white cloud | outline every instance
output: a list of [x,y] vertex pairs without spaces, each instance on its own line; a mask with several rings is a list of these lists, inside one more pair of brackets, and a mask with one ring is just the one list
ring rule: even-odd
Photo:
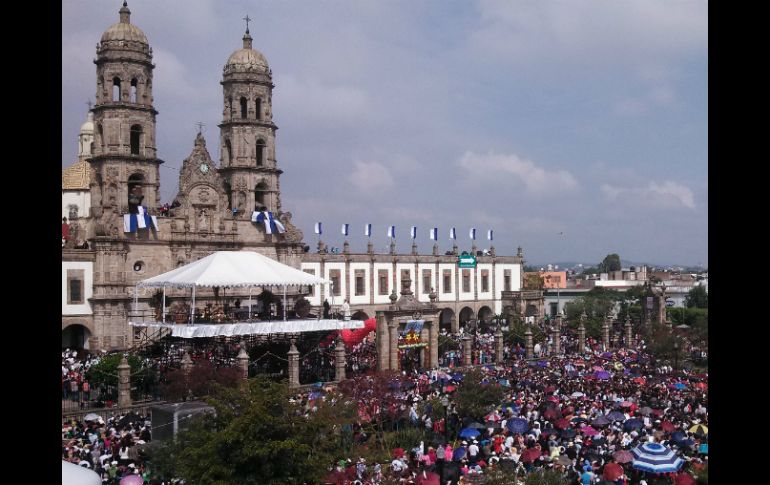
[[355,161],[355,167],[348,177],[350,182],[359,192],[368,193],[376,192],[377,193],[382,193],[394,187],[394,181],[387,167],[377,162],[371,162]]
[[485,155],[467,151],[459,161],[459,165],[468,171],[471,176],[482,179],[499,180],[502,175],[511,175],[522,183],[528,192],[534,194],[542,194],[557,190],[561,191],[576,189],[579,184],[569,171],[563,170],[550,171],[538,166],[532,161],[523,159],[515,154],[496,154],[491,152]]
[[601,191],[607,200],[614,202],[619,200],[638,205],[641,203],[653,206],[664,207],[674,207],[683,206],[693,210],[696,208],[693,192],[686,186],[670,181],[664,181],[662,184],[652,181],[645,187],[621,187],[605,184],[601,185]]

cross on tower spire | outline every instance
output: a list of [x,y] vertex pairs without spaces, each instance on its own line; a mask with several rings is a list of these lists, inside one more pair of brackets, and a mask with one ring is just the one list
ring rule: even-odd
[[86,104],[87,104],[87,105],[89,109],[89,111],[90,111],[92,107],[92,103],[90,99],[89,99]]
[[249,18],[248,14],[242,19],[246,21],[246,33],[249,34],[249,23],[252,19]]
[[195,123],[198,127],[199,131],[197,132],[200,134],[202,133],[202,129],[205,125],[205,123],[199,121]]

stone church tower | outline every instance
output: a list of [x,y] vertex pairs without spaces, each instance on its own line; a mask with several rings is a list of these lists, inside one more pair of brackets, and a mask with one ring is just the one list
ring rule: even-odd
[[228,206],[237,218],[250,217],[253,210],[277,213],[281,210],[279,178],[282,171],[276,167],[275,144],[275,133],[277,127],[272,120],[272,73],[263,54],[252,48],[252,39],[247,28],[243,41],[243,47],[230,55],[223,69],[223,119],[220,125],[220,173],[224,180],[224,189],[228,197]]
[[155,121],[157,113],[153,106],[152,85],[152,50],[144,33],[130,22],[130,11],[125,2],[119,12],[120,20],[105,31],[97,48],[97,57],[94,61],[97,67],[96,103],[93,109],[95,130],[93,152],[90,161],[93,175],[90,183],[93,215],[96,219],[95,234],[102,236],[120,234],[122,224],[119,215],[127,213],[136,213],[138,205],[144,205],[152,214],[160,204],[159,193],[159,164],[163,162],[157,158],[155,143]]
[[[81,151],[90,167],[91,208],[84,232],[90,247],[78,256],[92,261],[92,295],[88,300],[93,317],[88,323],[90,350],[125,348],[136,343],[137,331],[127,323],[132,320],[147,321],[154,313],[151,292],[140,290],[137,296],[137,313],[134,309],[135,283],[199,259],[219,250],[252,250],[299,269],[303,251],[302,234],[291,222],[291,213],[281,211],[279,177],[282,171],[277,168],[275,157],[275,126],[272,121],[272,76],[264,56],[251,48],[251,38],[247,30],[243,46],[229,57],[224,69],[223,86],[226,107],[221,128],[222,157],[218,168],[212,160],[202,133],[197,134],[190,154],[183,162],[179,174],[179,189],[170,207],[161,209],[159,167],[162,162],[156,154],[156,111],[153,106],[152,84],[153,76],[152,50],[144,33],[130,22],[130,10],[125,2],[119,12],[120,20],[105,31],[96,49],[96,103],[93,109],[93,143],[81,140]],[[252,222],[252,212],[269,210],[285,227],[286,233],[267,234],[263,222]],[[156,218],[157,227],[134,225],[140,205]],[[214,292],[202,289],[195,297],[200,307],[214,300]],[[169,292],[169,297],[179,300],[190,296],[181,290]],[[228,296],[239,297],[239,290],[230,290]]]

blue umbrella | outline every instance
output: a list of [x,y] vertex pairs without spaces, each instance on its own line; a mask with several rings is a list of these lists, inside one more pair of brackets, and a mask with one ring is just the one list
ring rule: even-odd
[[459,381],[463,379],[463,374],[458,372],[457,372],[452,375],[452,377],[453,379]]
[[513,418],[508,420],[506,424],[507,428],[513,433],[518,433],[522,434],[529,430],[529,424],[528,420],[521,418]]
[[465,428],[460,431],[459,436],[459,437],[464,438],[474,438],[480,435],[481,434],[477,429],[473,428]]
[[622,421],[626,419],[625,415],[622,413],[618,411],[612,411],[605,416],[613,421]]
[[594,374],[596,378],[602,380],[606,380],[610,378],[611,377],[609,372],[605,371],[599,371]]
[[644,422],[638,419],[628,419],[623,425],[624,430],[626,431],[630,431],[644,427]]
[[538,361],[536,365],[544,368],[548,366],[548,365],[547,361]]
[[510,381],[509,383],[508,379],[499,379],[498,382],[501,386],[508,387],[510,387]]
[[634,459],[632,463],[632,467],[639,470],[652,473],[668,473],[678,471],[682,466],[684,462],[674,451],[658,443],[645,443],[639,445],[631,450]]
[[685,440],[686,438],[686,434],[682,431],[675,431],[671,436],[671,440],[675,442],[681,442]]
[[460,447],[455,449],[453,452],[452,460],[455,461],[460,461],[466,454],[466,448],[463,446]]
[[680,382],[677,382],[674,386],[676,389],[681,390],[686,389],[687,386],[684,384]]

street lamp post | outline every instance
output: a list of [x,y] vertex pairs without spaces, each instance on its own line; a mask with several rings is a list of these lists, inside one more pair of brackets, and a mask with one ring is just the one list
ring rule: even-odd
[[678,372],[678,361],[679,347],[679,343],[677,339],[674,343],[674,373],[677,374]]

